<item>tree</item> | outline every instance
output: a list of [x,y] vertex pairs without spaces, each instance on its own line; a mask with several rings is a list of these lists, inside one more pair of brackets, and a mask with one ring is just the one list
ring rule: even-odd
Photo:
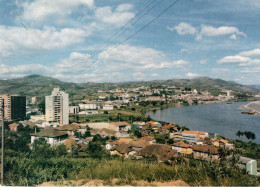
[[245,134],[239,130],[238,132],[237,130],[236,137],[237,135],[240,139],[240,136],[243,136]]
[[140,131],[136,130],[135,132],[134,130],[134,136],[138,137],[136,138],[141,138],[142,137],[142,133]]
[[100,142],[90,142],[88,145],[87,149],[86,150],[86,151],[89,155],[91,158],[96,158],[101,159],[103,157],[108,157],[108,155],[105,151],[105,150],[102,149],[101,144]]
[[45,99],[43,99],[38,105],[38,107],[39,111],[43,114],[45,114]]
[[87,137],[91,137],[91,133],[90,130],[87,130],[84,135],[85,139]]
[[112,135],[111,140],[115,140],[114,141],[118,139],[114,136],[113,137]]

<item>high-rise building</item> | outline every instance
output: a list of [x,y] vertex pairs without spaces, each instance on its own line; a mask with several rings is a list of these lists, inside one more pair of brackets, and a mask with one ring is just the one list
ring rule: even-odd
[[54,88],[51,95],[45,97],[45,113],[46,121],[51,122],[57,122],[61,125],[65,124],[69,124],[69,94],[59,90],[59,88]]
[[1,121],[4,114],[4,101],[1,97],[0,100],[0,123],[1,125]]
[[1,97],[3,99],[4,107],[4,119],[9,121],[14,120],[24,120],[26,116],[26,97],[24,96],[9,95],[5,94],[6,95],[0,95],[0,99]]

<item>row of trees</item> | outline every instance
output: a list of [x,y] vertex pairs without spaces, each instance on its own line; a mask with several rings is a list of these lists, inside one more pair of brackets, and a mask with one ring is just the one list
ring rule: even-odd
[[236,136],[238,136],[240,139],[241,136],[245,136],[248,140],[254,140],[256,138],[255,133],[248,131],[243,131],[245,132],[241,131],[237,131]]

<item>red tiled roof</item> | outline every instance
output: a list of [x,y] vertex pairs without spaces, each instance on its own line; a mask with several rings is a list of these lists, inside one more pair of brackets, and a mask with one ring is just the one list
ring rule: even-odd
[[113,122],[114,125],[118,126],[123,125],[127,125],[127,126],[131,125],[127,122],[123,121],[121,122]]
[[180,141],[175,143],[174,142],[173,146],[185,148],[189,148],[192,146],[188,144],[187,144],[182,141]]
[[201,152],[206,153],[214,154],[218,154],[218,148],[214,147],[215,146],[203,145],[193,145],[193,151]]

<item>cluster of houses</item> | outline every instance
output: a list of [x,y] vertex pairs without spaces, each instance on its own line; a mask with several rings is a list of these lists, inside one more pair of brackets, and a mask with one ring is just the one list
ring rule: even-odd
[[[225,139],[217,137],[216,134],[200,131],[196,131],[184,130],[174,123],[170,123],[162,125],[161,123],[154,121],[145,122],[139,121],[134,122],[131,124],[125,121],[108,123],[94,123],[80,124],[74,123],[66,125],[56,126],[46,125],[48,126],[43,127],[31,122],[25,121],[19,122],[24,126],[28,125],[32,128],[36,126],[42,130],[31,134],[31,143],[34,143],[35,140],[41,137],[45,138],[47,142],[53,146],[64,144],[70,153],[75,147],[79,151],[84,151],[90,141],[92,141],[93,137],[82,138],[77,136],[79,133],[84,134],[89,128],[91,136],[98,134],[102,137],[116,137],[118,140],[108,140],[104,148],[109,151],[111,155],[118,155],[126,158],[131,157],[138,159],[155,156],[160,161],[170,160],[172,158],[180,156],[188,161],[190,157],[197,159],[212,159],[219,160],[219,147],[224,147],[227,149],[232,149],[235,147]],[[252,159],[241,157],[241,162],[246,168],[250,174],[256,174],[256,161]],[[170,139],[174,139],[172,144],[161,144],[155,141],[158,134],[168,134]],[[9,125],[10,130],[17,131],[18,124],[14,123]],[[139,138],[133,136],[133,131],[138,131],[143,135]]]
[[157,88],[141,86],[142,87],[130,88],[119,88],[112,90],[105,91],[99,90],[96,99],[87,99],[74,101],[79,104],[70,107],[70,114],[74,114],[85,115],[102,113],[101,109],[104,111],[114,110],[115,108],[119,108],[138,105],[142,102],[146,101],[153,102],[162,102],[167,103],[171,102],[188,103],[191,105],[195,103],[198,104],[202,103],[217,102],[224,102],[234,98],[231,90],[222,90],[223,94],[216,96],[211,95],[208,91],[202,91],[200,92],[195,89],[193,90],[189,89],[166,86],[162,88]]

